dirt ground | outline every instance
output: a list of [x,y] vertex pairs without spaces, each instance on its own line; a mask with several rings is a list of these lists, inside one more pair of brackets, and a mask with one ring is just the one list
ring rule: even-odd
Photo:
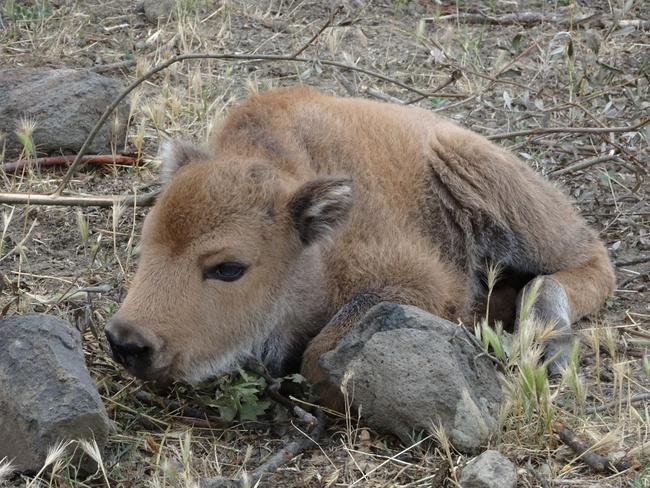
[[[150,78],[132,92],[129,142],[121,151],[144,156],[139,167],[108,165],[83,167],[68,185],[67,194],[122,195],[159,188],[157,149],[167,137],[188,136],[203,142],[216,122],[249,94],[278,86],[307,84],[335,94],[410,102],[431,109],[508,147],[571,195],[583,216],[599,231],[617,268],[618,288],[598,316],[578,323],[583,344],[579,375],[586,393],[581,408],[565,384],[553,386],[559,419],[571,426],[600,453],[616,459],[634,455],[643,463],[639,469],[621,474],[600,473],[582,462],[550,432],[507,427],[491,447],[503,452],[518,468],[518,486],[650,487],[649,385],[650,307],[650,218],[648,177],[650,126],[636,127],[650,117],[650,27],[637,24],[650,18],[650,3],[642,1],[491,1],[457,2],[444,0],[342,1],[343,9],[311,43],[307,42],[325,25],[339,2],[214,0],[185,0],[166,10],[167,2],[41,0],[36,2],[6,2],[0,9],[0,68],[27,66],[96,69],[127,84],[173,54],[198,53],[292,55],[299,51],[309,62],[250,60],[194,60],[180,62]],[[2,204],[3,223],[0,247],[0,309],[2,316],[37,311],[61,315],[84,331],[87,361],[114,424],[104,461],[108,475],[78,481],[63,471],[32,486],[192,486],[193,481],[208,476],[238,477],[265,462],[286,440],[300,438],[303,426],[273,406],[254,423],[221,425],[136,400],[140,385],[112,363],[101,331],[125,294],[137,264],[138,238],[147,207],[85,208]],[[470,459],[431,441],[408,447],[351,419],[331,425],[315,446],[263,478],[259,486],[298,487],[456,486],[461,469]],[[61,179],[64,168],[1,175],[3,192],[52,192]],[[182,404],[198,408],[223,404],[213,384],[197,389],[180,385],[170,394]],[[611,402],[616,405],[588,415],[582,408]],[[13,477],[6,486],[28,486],[29,478]],[[627,402],[635,394],[647,394],[641,402]],[[227,380],[225,386],[242,385],[241,378]],[[332,60],[361,70],[331,66]],[[422,99],[413,89],[435,94]],[[137,66],[118,64],[136,59]],[[161,9],[158,21],[152,9]]]

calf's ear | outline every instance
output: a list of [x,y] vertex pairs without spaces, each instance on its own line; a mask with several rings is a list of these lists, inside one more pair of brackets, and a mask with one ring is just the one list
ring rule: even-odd
[[209,153],[203,149],[188,140],[178,139],[174,139],[165,142],[162,147],[161,152],[162,166],[161,171],[164,181],[169,181],[179,168],[193,161],[208,161],[210,157]]
[[351,179],[339,177],[327,177],[313,180],[300,187],[292,197],[289,203],[289,213],[302,242],[307,245],[321,239],[331,239],[337,227],[347,219],[354,202],[354,194]]

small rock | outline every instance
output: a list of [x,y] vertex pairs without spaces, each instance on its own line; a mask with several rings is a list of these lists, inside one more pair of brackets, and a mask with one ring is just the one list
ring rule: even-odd
[[463,470],[460,478],[459,483],[463,488],[516,488],[517,484],[517,475],[515,466],[507,458],[497,451],[491,450],[487,450],[469,463]]
[[[53,154],[76,154],[106,109],[125,88],[121,83],[93,72],[80,70],[36,68],[12,68],[0,70],[0,133],[4,133],[8,157],[17,157],[24,148],[16,133],[22,120],[31,120],[35,122],[35,129],[32,136],[38,156]],[[118,108],[118,130],[113,134],[113,119],[109,118],[97,135],[87,153],[110,154],[114,145],[119,152],[124,146],[129,108],[128,101],[123,101]]]
[[465,330],[452,323],[414,307],[385,303],[381,303],[369,311],[359,323],[338,345],[336,349],[321,356],[320,363],[328,379],[339,387],[346,373],[351,373],[353,384],[346,387],[353,392],[353,405],[360,409],[361,415],[370,426],[399,436],[404,443],[412,443],[414,433],[421,431],[431,432],[433,426],[442,425],[451,443],[461,452],[474,453],[486,444],[498,424],[498,413],[504,396],[495,366]]
[[[95,385],[90,377],[84,361],[80,333],[64,320],[43,313],[8,317],[0,321],[0,440],[0,459],[7,458],[19,472],[36,472],[42,467],[49,447],[61,440],[80,439],[94,439],[102,451],[107,440],[109,425],[109,419]],[[81,471],[93,473],[97,466],[85,455]]]
[[144,0],[143,5],[144,14],[148,21],[154,24],[158,24],[160,22],[166,22],[173,19],[175,16],[175,8],[177,8],[177,4],[176,0]]

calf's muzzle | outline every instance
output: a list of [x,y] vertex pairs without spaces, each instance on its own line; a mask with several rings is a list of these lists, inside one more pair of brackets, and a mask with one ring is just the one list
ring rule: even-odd
[[116,319],[110,321],[105,330],[105,334],[111,349],[113,358],[134,375],[143,379],[154,380],[155,376],[154,360],[157,354],[157,345],[152,341],[139,332],[136,326],[127,321]]

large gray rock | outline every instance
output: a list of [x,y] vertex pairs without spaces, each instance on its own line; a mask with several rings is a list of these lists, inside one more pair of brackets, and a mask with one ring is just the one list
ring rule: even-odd
[[[0,131],[6,135],[7,153],[11,158],[17,156],[24,147],[15,133],[22,119],[35,120],[36,128],[32,137],[36,146],[38,156],[53,154],[74,154],[78,152],[87,137],[106,109],[124,88],[122,84],[110,78],[84,70],[35,68],[12,68],[0,70]],[[118,108],[119,126],[117,132],[113,134],[113,121],[110,117],[95,138],[87,153],[111,154],[111,140],[119,152],[124,145],[129,108],[127,102],[123,102]]]
[[515,466],[507,458],[497,451],[492,450],[488,450],[470,462],[463,470],[459,482],[463,488],[516,488],[517,484],[517,475]]
[[422,431],[432,432],[433,426],[442,425],[453,445],[462,452],[473,453],[485,445],[498,424],[498,414],[503,397],[499,376],[493,363],[465,330],[457,325],[413,307],[382,303],[369,311],[359,323],[338,345],[336,349],[321,356],[320,363],[330,381],[339,387],[346,373],[351,373],[353,386],[348,384],[348,391],[353,391],[353,405],[361,409],[361,416],[373,427],[396,434],[406,443],[412,442],[412,434]]
[[[94,439],[102,450],[108,435],[109,419],[95,385],[90,377],[84,361],[80,333],[64,320],[43,313],[8,317],[0,321],[0,459],[7,457],[15,468],[22,472],[36,472],[42,467],[49,447],[60,440],[79,439]],[[82,470],[94,472],[94,465],[86,456]]]

